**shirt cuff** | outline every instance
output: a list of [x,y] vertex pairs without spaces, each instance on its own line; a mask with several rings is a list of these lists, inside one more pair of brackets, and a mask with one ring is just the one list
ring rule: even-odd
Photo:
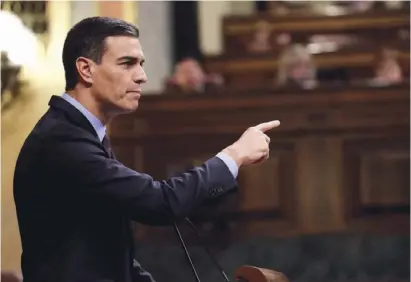
[[230,156],[223,152],[221,152],[216,155],[216,156],[222,160],[225,163],[235,179],[237,178],[239,169],[237,164],[236,163]]

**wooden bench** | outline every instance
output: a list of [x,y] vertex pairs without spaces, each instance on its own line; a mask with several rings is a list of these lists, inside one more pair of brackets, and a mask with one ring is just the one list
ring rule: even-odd
[[[269,85],[274,84],[277,71],[278,63],[278,57],[273,55],[251,55],[237,59],[235,55],[231,56],[220,55],[220,56],[207,57],[203,63],[207,72],[218,73],[224,77],[226,85],[229,87],[235,86],[240,87],[251,88],[256,86]],[[342,50],[337,52],[317,54],[313,56],[316,65],[318,69],[343,69],[347,74],[349,80],[359,80],[373,77],[375,68],[377,67],[379,53],[375,50]],[[410,57],[409,50],[403,50],[398,53],[398,59],[403,70],[405,78],[409,73],[409,63]]]
[[267,13],[263,13],[246,16],[228,16],[224,18],[222,26],[223,32],[224,52],[238,55],[250,53],[247,46],[253,39],[254,35],[261,25],[268,27],[271,31],[270,41],[272,46],[272,52],[278,52],[281,47],[277,41],[278,35],[285,34],[291,34],[293,42],[304,43],[309,43],[313,35],[338,35],[349,36],[363,44],[383,46],[389,43],[388,47],[409,46],[409,39],[406,35],[409,31],[409,9],[403,9],[398,11],[372,11],[360,14],[335,16],[301,15],[289,15],[280,17]]

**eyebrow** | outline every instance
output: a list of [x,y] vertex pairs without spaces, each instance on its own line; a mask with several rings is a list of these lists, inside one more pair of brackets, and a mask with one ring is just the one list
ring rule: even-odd
[[124,56],[122,57],[121,57],[116,60],[118,63],[126,61],[129,61],[135,63],[138,61],[140,61],[140,63],[144,63],[145,61],[145,59],[143,58],[140,59],[136,57],[132,56]]

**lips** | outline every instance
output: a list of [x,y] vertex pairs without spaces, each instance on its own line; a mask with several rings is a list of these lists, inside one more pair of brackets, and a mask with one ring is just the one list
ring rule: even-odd
[[132,91],[127,91],[127,93],[132,93],[141,95],[141,90],[130,90]]
[[128,94],[134,95],[138,97],[139,99],[141,95],[141,90],[136,90],[134,91],[127,91]]

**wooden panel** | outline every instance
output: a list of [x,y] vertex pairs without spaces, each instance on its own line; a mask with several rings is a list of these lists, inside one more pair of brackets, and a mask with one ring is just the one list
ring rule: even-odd
[[387,151],[382,150],[376,152],[366,153],[361,156],[360,173],[360,200],[361,206],[368,207],[378,206],[381,207],[409,206],[410,190],[410,179],[409,152],[403,149],[394,149]]
[[344,145],[344,185],[346,208],[346,213],[347,229],[358,231],[390,233],[409,233],[410,224],[409,211],[409,181],[410,177],[409,166],[409,136],[405,130],[403,135],[393,138],[357,139],[351,140],[347,140]]
[[409,189],[410,185],[409,154],[409,137],[407,133],[394,139],[375,139],[351,140],[346,142],[344,150],[345,150],[345,185],[347,201],[347,219],[352,221],[359,217],[380,213],[389,213],[394,212],[405,213],[409,213]]
[[271,156],[265,163],[251,167],[244,168],[241,173],[242,175],[242,179],[241,186],[247,187],[247,189],[241,190],[243,199],[240,205],[240,209],[245,212],[248,212],[258,210],[267,210],[271,209],[276,210],[280,208],[280,176],[279,171],[280,161],[279,157],[275,157]]
[[298,150],[298,155],[297,178],[298,182],[297,195],[297,205],[300,210],[298,217],[300,229],[305,232],[329,232],[343,229],[345,226],[344,219],[344,212],[343,197],[341,181],[342,176],[341,171],[341,161],[342,157],[341,152],[341,136],[337,136],[309,134],[299,139]]
[[295,217],[295,198],[295,153],[293,141],[276,138],[271,145],[270,158],[265,162],[258,165],[241,168],[239,176],[239,183],[240,189],[238,193],[240,203],[237,211],[243,214],[259,213],[263,218],[265,213],[269,219],[270,215],[286,220],[293,221]]

